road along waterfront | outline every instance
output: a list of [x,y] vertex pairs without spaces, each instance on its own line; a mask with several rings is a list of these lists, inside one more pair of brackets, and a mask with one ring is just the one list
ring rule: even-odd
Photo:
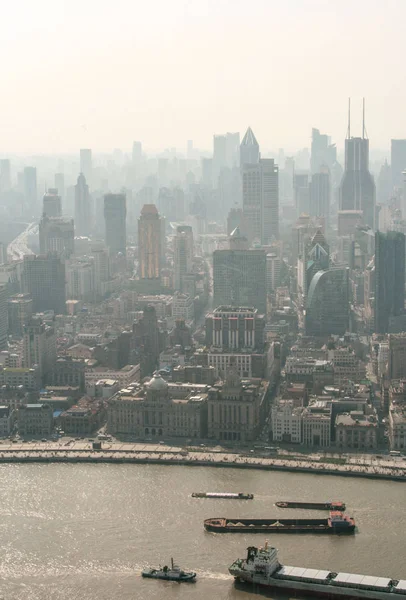
[[188,449],[163,445],[127,443],[103,443],[101,450],[94,450],[92,442],[70,441],[63,444],[56,442],[19,443],[3,444],[0,451],[0,463],[9,462],[72,462],[154,464],[225,467],[298,472],[316,472],[326,475],[333,475],[402,481],[406,481],[406,461],[401,457],[395,459],[388,457],[378,459],[367,456],[346,458],[345,465],[339,459],[329,458],[322,455],[300,456],[284,455],[265,457],[213,449]]
[[[260,534],[217,535],[204,531],[203,520],[215,516],[250,518],[285,518],[289,516],[325,517],[325,512],[279,509],[274,502],[283,499],[298,499],[310,501],[337,499],[346,501],[348,514],[355,518],[358,528],[356,536],[276,536],[269,541],[279,548],[280,557],[285,564],[406,578],[404,531],[406,527],[406,514],[404,510],[405,487],[390,481],[362,480],[306,474],[205,467],[190,469],[180,466],[114,464],[0,464],[0,598],[7,600],[183,600],[253,600],[260,597],[247,590],[236,589],[228,572],[229,565],[238,557],[245,556],[246,546],[264,543]],[[185,569],[198,571],[197,583],[192,585],[143,580],[140,576],[141,568],[167,564],[171,556]],[[198,490],[239,492],[248,491],[255,495],[253,502],[191,498],[191,494]]]

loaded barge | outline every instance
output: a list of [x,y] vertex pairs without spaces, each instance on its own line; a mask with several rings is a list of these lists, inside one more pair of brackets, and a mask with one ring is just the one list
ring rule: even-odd
[[247,583],[281,591],[296,595],[308,595],[312,597],[339,598],[349,598],[353,600],[383,600],[390,599],[406,600],[406,580],[402,580],[373,576],[346,573],[282,565],[278,559],[278,551],[266,543],[264,548],[249,547],[246,559],[237,559],[229,568],[230,574],[234,576],[236,582]]
[[243,519],[212,518],[204,521],[204,527],[207,531],[219,533],[263,533],[269,531],[275,533],[302,533],[351,534],[355,532],[355,522],[353,518],[344,515],[340,512],[331,512],[329,518],[325,519]]
[[311,509],[319,510],[340,511],[345,511],[346,507],[345,503],[340,501],[330,501],[319,503],[308,502],[284,501],[279,501],[274,504],[280,508],[288,508]]
[[197,498],[225,499],[249,500],[254,498],[254,494],[241,493],[211,492],[196,492],[192,493],[192,497]]

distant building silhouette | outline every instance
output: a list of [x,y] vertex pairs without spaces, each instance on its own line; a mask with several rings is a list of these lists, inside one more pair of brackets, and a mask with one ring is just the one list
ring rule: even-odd
[[44,194],[43,199],[43,207],[42,214],[51,217],[62,217],[62,206],[61,197],[58,193],[58,190],[55,188],[50,188],[47,193]]
[[142,209],[138,224],[139,275],[140,279],[154,279],[159,280],[160,276],[161,256],[162,230],[162,222],[156,206],[153,204],[145,204]]
[[91,229],[91,208],[89,190],[84,174],[80,173],[77,180],[77,184],[75,186],[75,216],[76,236],[89,236]]
[[121,193],[117,194],[110,193],[104,196],[105,239],[106,243],[111,255],[119,253],[126,254],[126,195]]
[[24,257],[23,268],[23,284],[24,292],[31,295],[33,302],[33,312],[43,312],[48,310],[52,310],[57,314],[64,314],[66,309],[65,302],[65,266],[57,254],[50,254],[46,255],[29,255]]
[[37,198],[37,173],[35,167],[25,167],[23,174],[24,196],[26,209],[30,215],[35,215],[38,213]]
[[391,139],[391,163],[392,185],[394,187],[402,187],[402,172],[406,170],[406,139]]

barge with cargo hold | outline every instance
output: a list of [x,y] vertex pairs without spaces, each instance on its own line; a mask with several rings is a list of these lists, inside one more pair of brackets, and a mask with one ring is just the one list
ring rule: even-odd
[[192,493],[192,497],[197,498],[225,499],[248,500],[254,499],[254,494],[242,493],[243,492],[238,493],[216,492],[196,492]]
[[204,527],[207,531],[219,533],[267,533],[265,532],[280,533],[347,534],[353,534],[355,531],[355,523],[354,519],[339,512],[331,512],[329,518],[323,519],[240,519],[212,518],[204,521]]
[[236,582],[258,586],[287,593],[293,596],[303,596],[332,598],[349,598],[353,600],[384,600],[388,599],[399,600],[406,600],[406,580],[402,580],[385,577],[347,573],[282,565],[278,559],[278,551],[266,543],[264,548],[249,547],[246,559],[237,559],[229,568],[229,572],[235,578]]
[[281,501],[277,501],[274,505],[280,508],[287,508],[310,509],[318,510],[341,511],[345,511],[346,507],[345,503],[340,501],[330,501],[318,503],[312,502]]

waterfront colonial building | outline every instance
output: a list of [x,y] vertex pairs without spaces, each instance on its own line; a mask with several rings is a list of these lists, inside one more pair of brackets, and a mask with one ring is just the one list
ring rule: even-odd
[[21,436],[31,436],[35,437],[48,436],[52,433],[53,427],[53,410],[49,404],[41,404],[29,404],[21,405],[18,409],[18,431]]
[[362,449],[367,450],[372,449],[376,449],[378,444],[378,424],[376,416],[372,415],[366,415],[361,411],[352,411],[348,413],[337,415],[335,424],[336,436],[336,443],[339,448],[358,449]]
[[267,402],[268,382],[260,380],[242,380],[239,376],[236,367],[231,367],[228,371],[225,382],[213,386],[208,393],[208,438],[220,440],[243,442],[249,442],[255,440],[266,416],[267,408]]
[[168,383],[159,375],[155,373],[149,382],[142,386],[137,385],[121,390],[108,401],[108,417],[107,421],[108,431],[113,434],[125,434],[137,437],[172,437],[207,438],[207,393],[195,392],[191,386],[186,397],[181,394],[176,394],[175,389],[170,390]]

